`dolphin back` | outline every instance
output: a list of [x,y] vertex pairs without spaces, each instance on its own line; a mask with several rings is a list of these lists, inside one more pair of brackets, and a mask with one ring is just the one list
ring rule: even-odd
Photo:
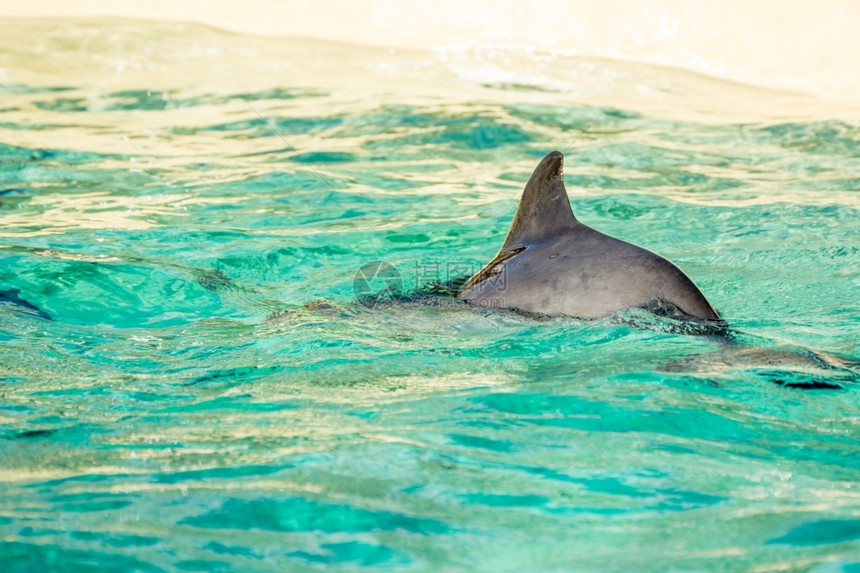
[[600,318],[631,307],[678,309],[684,315],[706,320],[719,320],[719,316],[692,280],[675,265],[659,255],[635,245],[601,233],[577,221],[573,213],[563,181],[563,155],[556,151],[547,155],[539,164],[526,185],[511,227],[499,253],[464,285],[459,297],[475,304],[541,314],[564,315],[587,319]]

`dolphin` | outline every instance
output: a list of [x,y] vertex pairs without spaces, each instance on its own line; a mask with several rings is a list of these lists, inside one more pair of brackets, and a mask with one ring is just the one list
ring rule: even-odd
[[10,304],[18,310],[23,310],[38,317],[51,320],[50,316],[38,307],[23,298],[19,296],[21,290],[14,288],[9,289],[0,289],[0,304]]
[[460,299],[483,307],[502,308],[543,315],[561,315],[584,319],[596,319],[612,315],[624,309],[640,307],[656,313],[725,324],[693,281],[670,261],[648,250],[599,232],[578,221],[573,213],[563,180],[563,153],[554,150],[539,163],[526,185],[508,234],[498,254],[465,283],[458,295]]

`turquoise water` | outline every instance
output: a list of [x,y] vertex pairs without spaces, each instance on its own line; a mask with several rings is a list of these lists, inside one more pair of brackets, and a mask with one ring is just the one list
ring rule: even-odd
[[[9,571],[310,571],[347,569],[533,571],[860,571],[860,438],[857,390],[860,256],[857,241],[860,129],[855,120],[776,109],[759,120],[740,118],[722,101],[738,95],[739,87],[629,64],[558,59],[567,76],[541,76],[515,59],[488,67],[486,54],[407,54],[309,42],[234,36],[203,28],[114,22],[87,24],[4,21],[0,54],[0,560]],[[687,271],[734,330],[739,344],[679,333],[668,321],[635,311],[594,322],[476,310],[441,295],[367,307],[355,301],[356,272],[377,260],[395,267],[406,295],[471,273],[497,253],[521,190],[538,159],[554,148],[566,153],[566,181],[576,216],[591,226],[661,253]],[[679,108],[670,114],[625,89],[654,75]],[[775,95],[745,87],[742,96],[765,107]],[[702,113],[700,92],[711,92],[717,114]],[[842,389],[799,390],[818,383]]]

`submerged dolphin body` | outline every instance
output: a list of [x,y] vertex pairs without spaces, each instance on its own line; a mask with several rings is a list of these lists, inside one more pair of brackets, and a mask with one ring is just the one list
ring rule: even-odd
[[611,315],[623,309],[638,307],[710,321],[722,321],[693,281],[671,262],[650,251],[599,232],[577,221],[573,214],[563,180],[563,154],[554,150],[540,162],[526,185],[511,227],[499,254],[465,283],[458,297],[477,305],[549,315],[564,315],[584,319],[595,319]]

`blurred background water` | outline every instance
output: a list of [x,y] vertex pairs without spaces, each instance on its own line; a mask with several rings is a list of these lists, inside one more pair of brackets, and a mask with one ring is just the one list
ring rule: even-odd
[[[245,36],[190,24],[5,20],[0,25],[0,556],[9,571],[122,570],[243,571],[381,568],[396,570],[714,570],[860,571],[860,514],[856,359],[860,318],[857,238],[860,130],[850,102],[825,104],[812,96],[739,84],[673,69],[599,58],[513,49],[394,50],[323,41]],[[474,310],[442,296],[428,304],[363,306],[354,299],[355,272],[376,260],[395,266],[406,292],[470,273],[497,253],[523,186],[539,158],[554,148],[566,153],[566,181],[577,218],[598,229],[661,253],[685,269],[746,344],[739,353],[710,338],[677,334],[664,322],[638,313],[592,322]],[[813,381],[842,388],[810,391],[784,387]],[[850,368],[824,369],[811,350]]]

